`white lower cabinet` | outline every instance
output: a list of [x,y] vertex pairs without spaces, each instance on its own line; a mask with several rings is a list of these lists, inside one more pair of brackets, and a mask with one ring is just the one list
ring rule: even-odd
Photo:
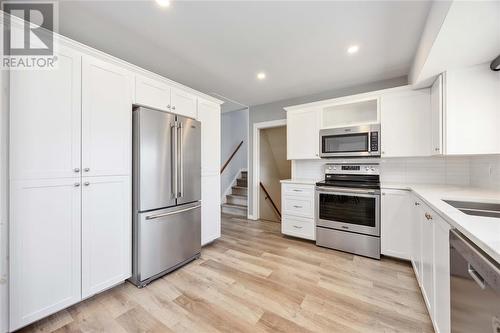
[[450,300],[449,235],[450,228],[449,224],[445,221],[432,209],[421,200],[413,196],[410,202],[412,208],[412,241],[411,260],[431,318],[436,332],[441,333],[446,333],[450,332]]
[[296,184],[282,183],[282,201],[283,213],[281,226],[282,228],[282,233],[287,235],[312,240],[316,239],[315,235],[314,202],[314,185],[302,184]]
[[434,316],[434,320],[439,333],[449,333],[451,328],[450,317],[450,281],[449,248],[449,234],[450,228],[449,224],[438,216],[435,215],[434,220],[434,278],[435,296],[434,303],[435,307]]
[[81,300],[81,223],[80,219],[81,209],[81,187],[79,178],[64,178],[66,179],[17,181],[11,182],[10,213],[10,331],[16,330],[30,323],[67,307]]
[[131,274],[131,246],[132,240],[131,233],[132,229],[131,218],[131,188],[130,177],[110,176],[108,177],[83,177],[82,196],[82,298],[87,298],[113,286],[129,278]]
[[399,190],[383,189],[381,200],[381,254],[408,260],[410,259],[411,245],[411,212],[409,203],[410,197],[410,192],[405,190]]

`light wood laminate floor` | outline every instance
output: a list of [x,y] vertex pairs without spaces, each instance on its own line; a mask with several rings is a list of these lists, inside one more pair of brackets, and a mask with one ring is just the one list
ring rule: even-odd
[[283,236],[277,223],[245,220],[223,217],[221,239],[203,248],[200,259],[154,282],[142,290],[128,283],[123,284],[25,328],[24,332],[288,332],[434,332],[413,272],[409,263],[385,258],[379,261],[317,247],[313,243]]

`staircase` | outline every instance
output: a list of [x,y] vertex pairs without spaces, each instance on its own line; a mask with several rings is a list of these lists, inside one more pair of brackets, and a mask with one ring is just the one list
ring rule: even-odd
[[236,183],[231,190],[231,194],[226,195],[226,203],[222,204],[221,210],[223,214],[242,217],[247,217],[247,192],[248,188],[247,171],[241,171],[240,176],[236,181]]

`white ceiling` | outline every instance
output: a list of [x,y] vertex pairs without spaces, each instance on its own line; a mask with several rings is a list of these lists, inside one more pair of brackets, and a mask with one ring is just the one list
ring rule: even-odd
[[[59,30],[62,34],[211,95],[226,97],[246,105],[255,105],[408,74],[425,22],[430,6],[428,1],[277,1],[273,2],[255,1],[173,1],[169,8],[160,8],[155,1],[61,1],[59,8]],[[345,50],[352,44],[360,44],[359,54],[349,56]],[[267,80],[258,81],[255,74],[260,71],[267,72]]]

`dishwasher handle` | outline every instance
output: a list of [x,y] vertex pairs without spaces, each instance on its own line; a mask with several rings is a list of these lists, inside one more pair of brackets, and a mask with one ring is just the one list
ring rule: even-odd
[[471,277],[479,286],[482,290],[486,289],[486,284],[484,279],[474,268],[469,262],[467,266],[468,272]]
[[500,294],[500,264],[490,257],[480,249],[472,242],[461,233],[455,229],[451,229],[449,235],[450,245],[450,249],[455,251],[464,259],[467,264],[467,272],[470,276],[478,285],[482,289],[491,288]]

